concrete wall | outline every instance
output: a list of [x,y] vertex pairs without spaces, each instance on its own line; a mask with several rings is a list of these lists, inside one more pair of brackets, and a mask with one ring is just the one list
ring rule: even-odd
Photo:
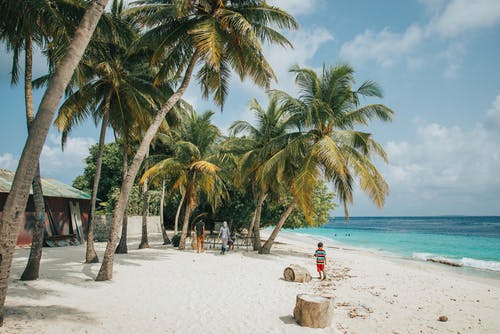
[[[94,231],[96,241],[107,241],[109,236],[109,230],[111,222],[112,217],[103,215],[96,216]],[[142,235],[142,216],[128,216],[127,235],[131,236],[138,235]],[[147,216],[147,225],[148,233],[161,233],[160,219],[159,216]]]

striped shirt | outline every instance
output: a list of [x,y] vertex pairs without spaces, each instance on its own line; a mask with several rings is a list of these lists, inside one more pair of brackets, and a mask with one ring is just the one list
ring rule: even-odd
[[318,248],[315,252],[314,256],[316,257],[316,263],[319,264],[324,264],[326,261],[326,252],[324,249],[320,248]]

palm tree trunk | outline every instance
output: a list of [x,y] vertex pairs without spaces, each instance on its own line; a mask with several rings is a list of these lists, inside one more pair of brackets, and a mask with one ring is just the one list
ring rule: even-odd
[[267,197],[267,193],[264,193],[260,195],[256,209],[254,214],[255,218],[255,220],[253,228],[253,247],[254,251],[260,251],[261,247],[260,226],[261,215],[262,207],[263,203]]
[[[149,248],[148,238],[147,223],[148,212],[149,208],[148,195],[148,182],[147,178],[146,178],[143,184],[143,196],[142,217],[142,235],[141,242],[139,245],[139,249],[148,248]],[[146,154],[146,158],[147,158],[149,154],[149,149]],[[145,170],[147,170],[147,163],[145,166]]]
[[[122,227],[120,241],[115,251],[116,254],[128,254],[127,239],[128,217],[127,213],[123,217]],[[125,141],[124,140],[123,147],[123,153],[122,170],[123,178],[125,178],[128,167],[128,147]],[[128,208],[125,208],[125,213],[127,209]]]
[[[39,279],[39,271],[42,254],[45,225],[45,208],[40,175],[39,163],[32,183],[33,193],[33,197],[35,208],[35,222],[32,233],[32,240],[29,258],[25,269],[20,278],[23,281]],[[32,92],[32,38],[25,38],[25,97],[26,115],[28,130],[35,117],[34,112],[34,108]]]
[[193,204],[191,199],[194,185],[196,177],[196,172],[194,172],[191,178],[191,183],[187,185],[185,194],[186,198],[186,205],[184,219],[183,223],[181,236],[178,249],[180,250],[184,250],[186,241],[188,228],[189,224],[189,220],[193,207],[192,209]]
[[185,199],[186,193],[185,191],[183,195],[182,193],[182,196],[176,212],[176,214],[174,222],[174,235],[177,235],[178,231],[178,223],[180,214],[182,207],[183,204]]
[[0,223],[0,326],[3,326],[4,314],[4,307],[11,265],[16,242],[29,194],[30,187],[36,173],[38,161],[55,113],[66,88],[91,38],[108,0],[97,0],[90,3],[75,33],[72,41],[63,59],[57,66],[54,74],[49,83],[40,105],[35,119],[32,125],[24,148],[20,158],[15,176],[13,180],[11,190],[4,206],[3,213]]
[[281,216],[279,221],[268,239],[264,244],[259,251],[259,254],[269,254],[272,246],[276,237],[289,216],[292,212],[297,204],[297,201],[294,199],[292,202]]
[[163,106],[146,132],[136,153],[127,174],[122,183],[119,199],[115,208],[110,231],[110,237],[105,251],[102,265],[96,279],[98,281],[110,280],[112,277],[112,273],[114,257],[114,250],[118,237],[117,232],[120,228],[128,199],[133,183],[141,165],[147,150],[153,138],[163,121],[166,115],[181,98],[188,86],[196,63],[199,57],[199,52],[195,51],[186,70],[182,83],[175,93],[171,95],[167,101]]
[[94,235],[95,217],[96,203],[99,184],[102,167],[102,163],[105,140],[106,131],[108,123],[109,117],[109,112],[111,100],[111,92],[106,97],[104,113],[101,126],[99,141],[99,145],[95,172],[94,176],[92,192],[91,199],[91,205],[89,217],[89,221],[87,235],[86,263],[98,263],[99,260],[94,247]]
[[185,250],[187,235],[188,228],[189,224],[189,220],[191,213],[191,209],[189,203],[186,207],[185,211],[183,224],[182,229],[181,236],[178,249],[181,250]]
[[160,201],[160,224],[163,240],[163,245],[167,245],[172,243],[171,242],[166,232],[165,226],[164,223],[164,208],[165,188],[165,180],[163,177],[162,184],[162,191]]
[[110,237],[104,252],[104,257],[101,267],[95,281],[103,281],[110,280],[113,276],[113,269],[114,251],[118,236],[117,232],[120,227],[133,183],[141,165],[147,150],[166,115],[181,98],[188,86],[200,53],[196,51],[190,61],[181,84],[175,93],[171,95],[167,101],[160,110],[146,132],[132,161],[132,164],[128,170],[127,175],[123,180],[119,198],[114,213],[110,231]]

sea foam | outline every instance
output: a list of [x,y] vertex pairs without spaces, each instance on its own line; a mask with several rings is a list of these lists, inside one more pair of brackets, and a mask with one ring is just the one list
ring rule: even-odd
[[468,267],[479,269],[495,271],[500,271],[500,262],[492,261],[481,260],[470,258],[466,258],[457,259],[444,257],[429,253],[413,253],[412,257],[419,260],[428,261],[440,262],[446,264]]

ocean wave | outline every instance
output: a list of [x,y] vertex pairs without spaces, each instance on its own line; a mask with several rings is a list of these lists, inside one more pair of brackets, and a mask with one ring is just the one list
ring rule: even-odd
[[413,258],[420,260],[436,262],[448,265],[455,266],[471,267],[472,268],[485,270],[498,271],[500,272],[500,262],[482,260],[470,258],[465,258],[457,259],[444,257],[429,253],[414,253]]

